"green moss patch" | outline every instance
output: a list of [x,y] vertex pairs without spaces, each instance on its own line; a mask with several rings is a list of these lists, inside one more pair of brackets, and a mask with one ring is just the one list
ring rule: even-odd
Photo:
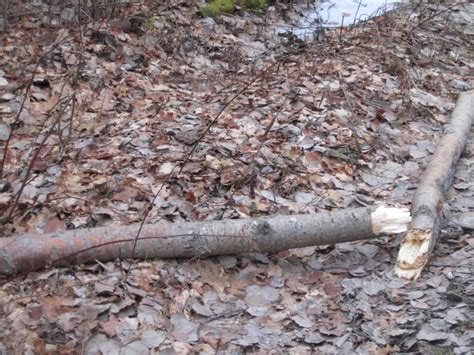
[[269,0],[213,0],[207,4],[200,10],[202,15],[206,17],[214,17],[226,13],[231,13],[235,12],[239,8],[249,11],[259,12],[265,9],[269,4]]

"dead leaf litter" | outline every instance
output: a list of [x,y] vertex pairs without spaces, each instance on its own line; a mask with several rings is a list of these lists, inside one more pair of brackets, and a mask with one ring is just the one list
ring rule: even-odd
[[[306,43],[293,36],[279,36],[268,23],[280,23],[275,12],[267,19],[253,15],[197,18],[198,6],[177,1],[172,7],[161,3],[152,9],[136,4],[138,13],[154,13],[136,26],[129,20],[94,21],[81,31],[58,27],[52,32],[34,18],[2,34],[0,82],[0,142],[4,147],[11,134],[0,185],[0,210],[11,219],[2,221],[2,234],[40,233],[139,222],[158,190],[147,222],[242,218],[273,214],[306,213],[387,202],[409,207],[422,171],[431,155],[460,91],[474,87],[472,33],[462,31],[465,11],[474,12],[472,5],[459,6],[426,22],[419,12],[404,8],[355,26],[326,32],[324,40]],[[400,240],[395,238],[308,248],[267,255],[257,253],[195,260],[116,261],[34,272],[4,283],[0,290],[0,352],[69,353],[79,351],[90,354],[119,353],[127,354],[262,351],[266,352],[373,353],[405,352],[466,354],[472,351],[474,294],[472,221],[474,195],[473,172],[474,139],[472,134],[447,197],[446,214],[449,220],[429,265],[420,280],[410,284],[392,276]],[[202,134],[230,98],[254,79],[253,83],[223,111],[202,139]],[[28,181],[14,205],[26,175]]]

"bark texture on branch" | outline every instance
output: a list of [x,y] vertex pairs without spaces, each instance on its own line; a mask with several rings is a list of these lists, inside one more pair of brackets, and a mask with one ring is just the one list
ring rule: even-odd
[[[135,258],[165,258],[200,257],[251,252],[273,252],[308,246],[330,244],[373,238],[377,235],[398,233],[406,231],[410,218],[408,209],[389,208],[381,206],[376,209],[366,208],[351,209],[325,213],[286,216],[280,215],[264,218],[182,223],[183,224],[164,223],[144,226],[134,254]],[[130,225],[111,228],[81,229],[43,235],[27,235],[0,239],[0,273],[7,276],[39,269],[49,265],[61,266],[87,262],[96,260],[107,261],[130,257],[139,225]]]
[[443,135],[428,166],[423,175],[419,186],[415,193],[411,210],[413,219],[401,245],[395,270],[396,275],[403,278],[413,280],[418,278],[429,259],[442,226],[444,194],[452,183],[456,165],[463,150],[474,119],[474,90],[460,94],[452,115],[450,123],[445,126]]

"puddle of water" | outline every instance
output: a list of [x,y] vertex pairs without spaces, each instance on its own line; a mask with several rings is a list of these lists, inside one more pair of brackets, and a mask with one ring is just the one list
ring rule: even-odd
[[387,0],[333,0],[329,1],[317,1],[313,4],[302,9],[302,19],[296,27],[291,29],[291,32],[303,40],[315,35],[321,27],[327,28],[345,26],[349,26],[358,22],[366,20],[373,17],[379,16],[388,11],[393,9],[399,1]]

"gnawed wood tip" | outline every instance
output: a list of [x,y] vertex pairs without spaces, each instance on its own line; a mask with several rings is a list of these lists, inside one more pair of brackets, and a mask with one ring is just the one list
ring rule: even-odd
[[427,262],[429,258],[431,234],[431,230],[425,230],[415,229],[409,231],[403,240],[400,248],[396,266],[394,271],[397,276],[405,279],[412,280],[416,279],[419,277],[424,266]]
[[406,232],[408,228],[408,224],[412,221],[411,220],[410,212],[408,208],[399,208],[393,207],[379,206],[371,215],[371,220],[373,233],[377,235],[384,234],[394,234]]

